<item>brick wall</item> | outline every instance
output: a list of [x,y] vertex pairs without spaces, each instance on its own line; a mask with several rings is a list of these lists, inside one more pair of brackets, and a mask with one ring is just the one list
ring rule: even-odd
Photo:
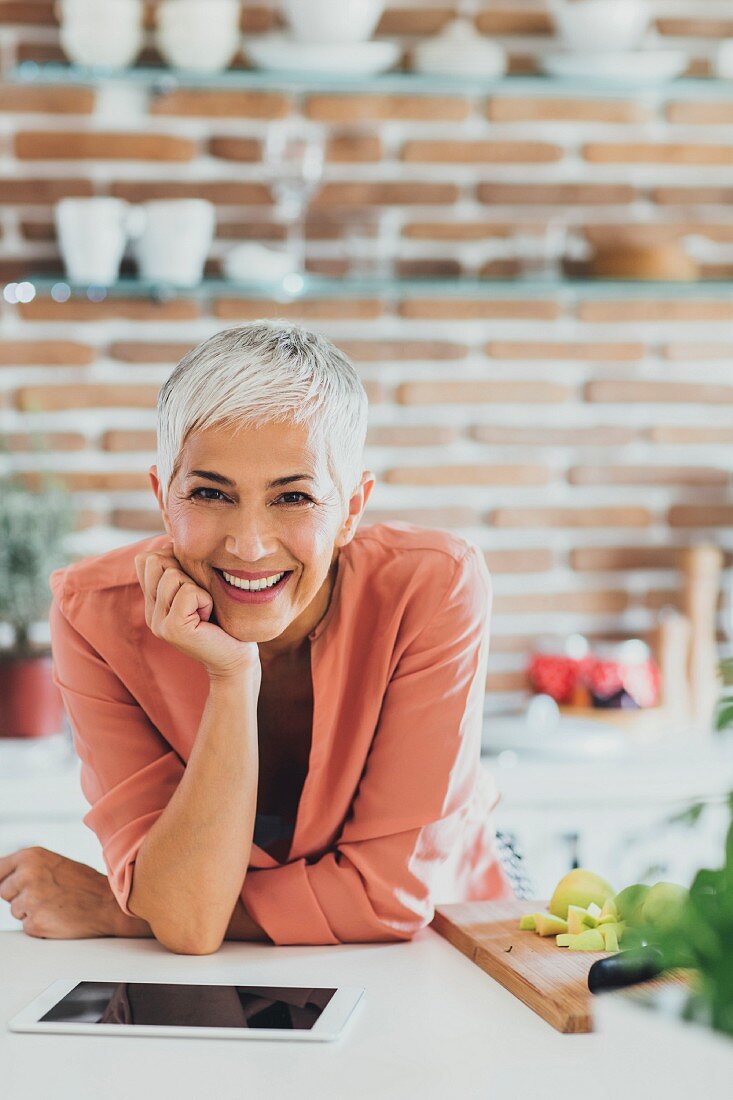
[[[161,529],[146,473],[154,456],[154,402],[159,387],[184,351],[221,327],[263,316],[290,316],[323,330],[352,356],[369,391],[371,411],[367,461],[378,477],[366,520],[397,518],[458,530],[485,548],[496,591],[489,689],[496,706],[517,700],[527,646],[536,633],[580,629],[594,636],[648,632],[660,607],[676,598],[676,548],[706,537],[732,549],[729,471],[733,454],[733,296],[681,297],[671,289],[660,296],[586,300],[571,293],[539,298],[399,297],[283,303],[266,301],[128,300],[4,303],[0,351],[0,427],[10,441],[15,466],[32,474],[40,461],[28,452],[28,428],[48,431],[48,464],[65,477],[79,500],[78,554],[93,553]],[[115,194],[135,201],[157,196],[200,195],[217,203],[218,230],[207,271],[217,275],[222,254],[237,240],[279,241],[283,236],[260,155],[267,128],[299,115],[322,127],[329,152],[325,177],[307,218],[308,268],[339,275],[352,269],[348,225],[370,214],[397,274],[512,274],[512,258],[491,259],[493,247],[519,231],[540,236],[550,222],[573,226],[594,242],[622,239],[676,240],[693,232],[720,244],[733,242],[733,94],[692,102],[646,94],[585,97],[363,95],[183,89],[153,96],[126,88],[19,87],[0,85],[0,280],[63,272],[52,230],[52,204],[63,195]],[[719,37],[733,34],[730,0],[660,0],[653,4],[657,34],[690,50],[690,75],[707,75]],[[542,2],[476,4],[478,27],[507,45],[513,72],[531,72],[553,36]],[[0,57],[5,72],[17,60],[61,60],[51,2],[0,3]],[[452,13],[451,4],[405,3],[388,6],[378,33],[403,42],[406,62],[416,37],[438,30]],[[245,5],[242,25],[249,35],[272,30],[276,17],[267,5]],[[731,278],[733,263],[704,267],[704,277]]]

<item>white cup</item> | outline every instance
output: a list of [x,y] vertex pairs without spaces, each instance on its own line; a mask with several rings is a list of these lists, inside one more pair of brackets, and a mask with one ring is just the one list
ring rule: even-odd
[[74,284],[109,286],[116,282],[129,231],[132,208],[126,201],[114,197],[63,198],[54,206],[54,219],[59,246],[64,262],[67,278]]
[[162,0],[157,9],[156,46],[165,60],[170,66],[202,72],[219,72],[230,64],[240,45],[240,0]]
[[143,12],[143,0],[56,0],[55,9],[60,25],[60,43],[64,52],[72,63],[88,66],[96,66],[110,68],[122,68],[134,62],[143,44],[144,34],[142,22]]
[[138,207],[131,233],[134,239],[133,251],[138,264],[141,279],[152,282],[189,287],[198,285],[203,277],[204,267],[215,234],[216,214],[214,205],[207,200],[199,199],[149,200]]
[[282,0],[282,7],[294,37],[302,42],[327,43],[344,43],[365,41],[371,37],[375,30],[385,6],[385,0]]
[[223,271],[226,278],[233,281],[250,282],[276,282],[297,271],[298,265],[297,257],[286,249],[274,248],[254,242],[243,242],[230,249],[223,258],[222,263]]
[[647,0],[548,0],[550,12],[562,42],[569,49],[586,52],[634,49],[639,45],[648,27],[650,16]]

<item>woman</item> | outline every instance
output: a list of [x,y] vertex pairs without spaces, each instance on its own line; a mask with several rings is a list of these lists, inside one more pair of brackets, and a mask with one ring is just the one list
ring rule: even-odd
[[219,332],[186,354],[164,385],[158,399],[158,464],[149,470],[166,533],[74,564],[50,576],[54,599],[50,615],[54,668],[82,763],[82,787],[91,807],[84,819],[101,841],[109,877],[40,848],[0,859],[1,894],[36,936],[153,935],[173,952],[201,954],[215,952],[226,937],[296,945],[406,940],[431,921],[435,902],[513,896],[494,853],[491,811],[499,799],[479,764],[491,586],[481,550],[453,534],[398,522],[358,528],[375,479],[362,465],[367,416],[367,398],[353,366],[328,340],[289,323],[257,322]]

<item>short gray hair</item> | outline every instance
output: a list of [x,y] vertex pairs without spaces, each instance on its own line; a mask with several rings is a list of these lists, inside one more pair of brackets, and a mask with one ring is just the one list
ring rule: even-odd
[[361,481],[369,402],[357,372],[346,356],[324,336],[282,320],[260,320],[220,331],[193,348],[181,359],[159,392],[157,403],[157,471],[166,505],[170,483],[177,472],[182,449],[190,433],[221,423],[257,426],[270,422],[310,423],[315,436],[325,444],[329,473],[347,501]]

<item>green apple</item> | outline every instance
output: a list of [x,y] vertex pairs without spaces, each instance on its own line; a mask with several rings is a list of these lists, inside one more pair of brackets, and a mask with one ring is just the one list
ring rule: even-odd
[[604,904],[597,920],[598,925],[617,922],[618,918],[618,910],[614,898],[608,898]]
[[568,947],[573,936],[565,933],[556,935],[556,943],[558,947]]
[[603,924],[598,928],[601,934],[607,951],[618,951],[619,947],[618,938],[616,930],[616,925],[612,924]]
[[541,936],[549,936],[568,932],[568,924],[566,920],[549,913],[534,913],[536,929],[537,933]]
[[619,918],[632,926],[636,926],[642,923],[641,910],[644,900],[650,888],[647,884],[634,884],[627,887],[615,896],[614,900]]
[[588,926],[584,923],[587,916],[587,910],[578,906],[573,905],[569,905],[567,918],[568,930],[569,934],[581,934]]
[[569,950],[588,951],[601,951],[605,950],[605,944],[602,934],[596,929],[588,929],[581,934],[573,936],[568,944]]
[[566,919],[569,905],[574,905],[586,909],[592,903],[602,907],[608,897],[612,897],[614,893],[613,887],[605,880],[598,875],[588,870],[581,868],[576,868],[564,876],[557,884],[548,908],[550,913]]
[[681,912],[687,900],[688,890],[684,887],[675,883],[659,882],[650,887],[644,898],[641,908],[641,921],[660,931],[669,931],[678,923]]
[[519,926],[519,930],[536,931],[535,914],[528,914],[520,917]]

